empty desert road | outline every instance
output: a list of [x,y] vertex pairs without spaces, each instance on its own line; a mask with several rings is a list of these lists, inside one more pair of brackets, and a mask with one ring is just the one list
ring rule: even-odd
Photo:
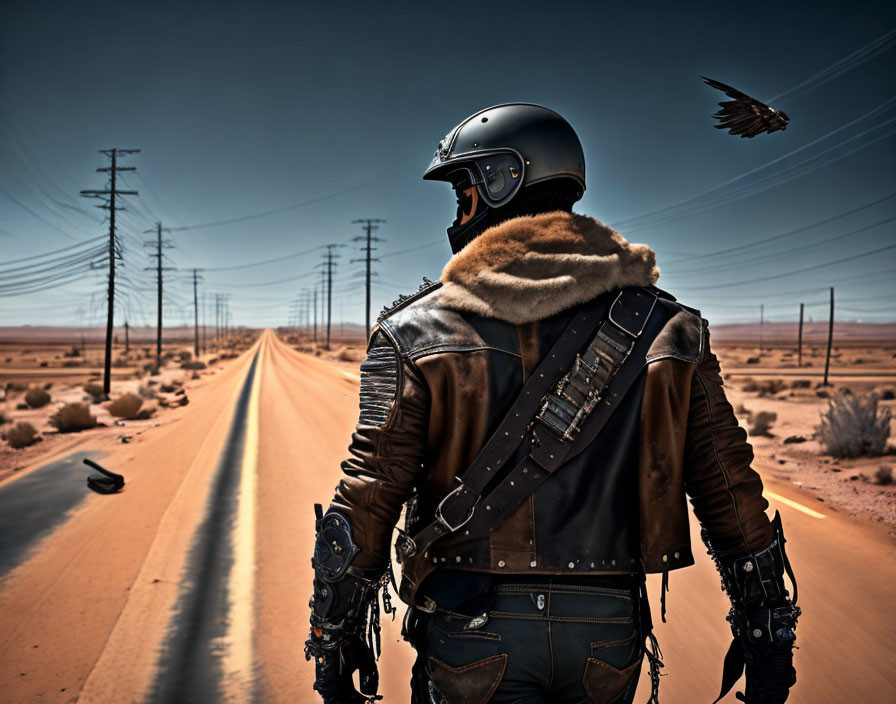
[[[118,495],[52,499],[70,508],[50,532],[29,512],[10,509],[0,517],[0,529],[14,521],[19,535],[41,530],[0,580],[0,703],[83,702],[110,704],[137,702],[314,702],[313,669],[301,653],[307,632],[315,503],[330,499],[357,415],[358,375],[292,349],[268,331],[247,353],[190,395],[190,406],[175,411],[159,426],[103,456],[103,463],[127,476],[126,489]],[[766,489],[773,508],[781,511],[804,614],[798,627],[797,681],[790,703],[890,703],[896,698],[896,548],[883,529],[857,521],[792,488],[769,481]],[[718,693],[722,661],[730,638],[724,618],[727,608],[717,576],[692,525],[697,566],[671,574],[667,624],[656,624],[666,666],[659,697],[663,704],[711,703]],[[394,624],[385,619],[380,669],[385,703],[407,702],[411,649],[399,639],[399,617]],[[38,470],[0,485],[0,507],[20,482],[40,476]],[[644,676],[636,701],[646,701],[650,691]],[[651,599],[658,599],[658,579],[650,578]],[[74,483],[58,492],[87,491]]]

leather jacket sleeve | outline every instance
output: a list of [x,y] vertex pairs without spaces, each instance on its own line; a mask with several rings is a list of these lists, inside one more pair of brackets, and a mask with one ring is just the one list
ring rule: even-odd
[[429,391],[415,369],[402,358],[395,344],[381,329],[374,329],[368,348],[367,358],[361,366],[360,417],[349,448],[350,457],[342,463],[344,476],[337,487],[331,507],[346,516],[353,527],[355,542],[361,550],[354,562],[361,567],[380,566],[389,562],[391,537],[404,503],[410,496],[421,471],[425,447],[429,412]]
[[734,555],[766,548],[773,536],[771,525],[765,513],[768,503],[762,495],[763,486],[760,477],[751,467],[753,452],[745,431],[738,423],[724,390],[719,361],[710,349],[708,327],[704,320],[704,353],[692,379],[685,451],[685,488],[691,499],[696,516],[706,531],[719,556]]

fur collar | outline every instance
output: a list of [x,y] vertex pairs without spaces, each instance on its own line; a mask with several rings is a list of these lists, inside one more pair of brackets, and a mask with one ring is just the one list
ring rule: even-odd
[[622,287],[651,285],[659,278],[659,270],[655,264],[655,252],[645,244],[630,244],[616,231],[591,217],[558,211],[549,213],[515,218],[488,229],[453,256],[442,272],[440,298],[447,308],[471,312],[519,325],[546,318],[559,312],[588,301],[605,292]]

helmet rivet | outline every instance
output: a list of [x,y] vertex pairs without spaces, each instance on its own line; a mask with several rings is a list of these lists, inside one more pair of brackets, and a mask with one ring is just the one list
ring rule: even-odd
[[482,123],[486,123],[488,120],[488,118],[486,117],[482,117],[481,119]]

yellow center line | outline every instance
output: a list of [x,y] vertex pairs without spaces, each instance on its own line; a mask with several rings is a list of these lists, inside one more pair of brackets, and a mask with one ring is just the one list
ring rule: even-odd
[[806,514],[814,518],[823,519],[825,515],[774,492],[766,490],[762,493],[769,499],[776,501],[796,510]]
[[223,663],[225,690],[228,694],[227,701],[238,702],[252,701],[253,695],[254,668],[255,598],[255,553],[256,495],[259,434],[259,398],[263,351],[260,344],[247,412],[240,480],[237,515],[232,535],[233,561],[228,581],[229,607],[229,616]]

